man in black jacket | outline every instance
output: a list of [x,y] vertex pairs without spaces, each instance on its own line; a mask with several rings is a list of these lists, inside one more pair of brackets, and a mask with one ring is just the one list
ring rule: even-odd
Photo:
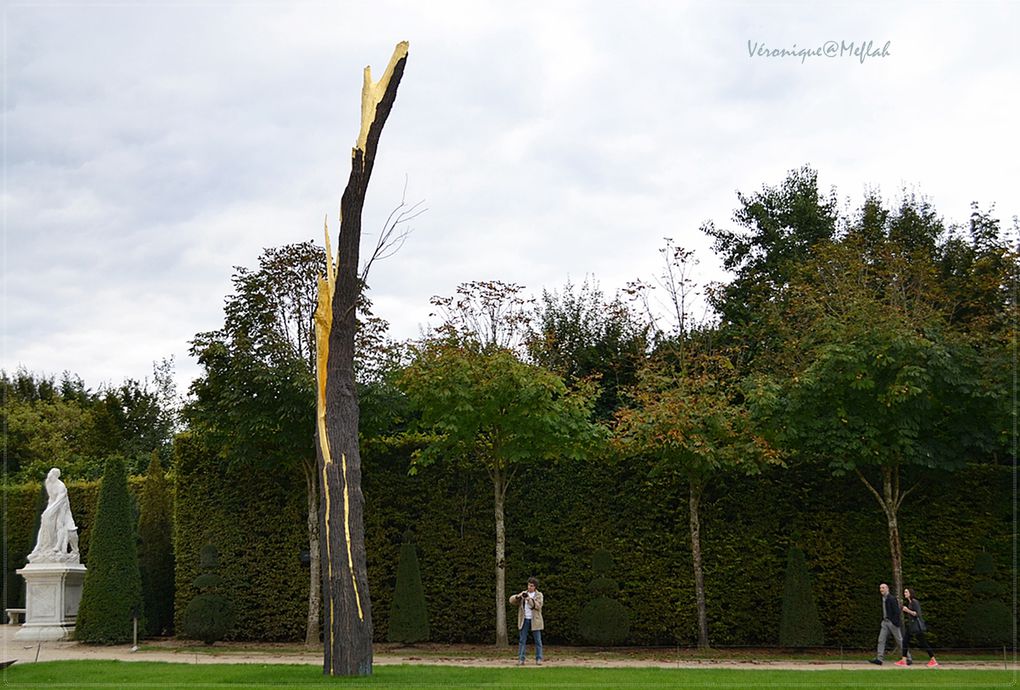
[[871,664],[882,665],[884,658],[886,641],[891,633],[899,650],[903,649],[902,635],[900,627],[901,623],[900,605],[895,597],[891,595],[887,584],[881,583],[880,590],[883,616],[878,641],[876,657],[870,660]]

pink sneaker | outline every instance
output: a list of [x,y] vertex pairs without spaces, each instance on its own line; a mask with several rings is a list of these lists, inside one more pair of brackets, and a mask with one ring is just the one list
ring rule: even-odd
[[927,664],[927,667],[937,667],[940,665],[934,657],[932,657]]
[[902,659],[894,663],[897,666],[906,667],[908,662],[904,659]]

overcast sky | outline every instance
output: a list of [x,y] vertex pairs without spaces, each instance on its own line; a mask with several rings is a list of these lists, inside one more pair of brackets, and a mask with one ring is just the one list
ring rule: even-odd
[[[427,209],[399,254],[372,268],[371,297],[395,338],[415,337],[427,319],[431,295],[449,295],[464,281],[494,279],[524,284],[533,294],[593,275],[609,294],[635,278],[649,279],[660,267],[663,236],[698,252],[700,282],[722,278],[700,226],[708,220],[729,228],[737,194],[782,182],[788,170],[807,164],[818,170],[821,184],[854,207],[870,187],[893,199],[905,188],[927,196],[947,222],[966,222],[972,201],[995,208],[1005,228],[1019,212],[1020,154],[1017,135],[1020,2],[821,3],[617,2],[434,2],[5,2],[3,21],[3,369],[76,373],[91,387],[151,376],[153,361],[174,356],[181,392],[200,369],[186,352],[194,334],[219,327],[234,265],[253,266],[262,248],[321,238],[324,215],[333,225],[359,127],[362,68],[368,64],[379,78],[398,40],[411,42],[406,71],[381,143],[364,215],[365,230],[375,234],[406,188],[408,201],[425,200]],[[868,44],[876,56],[769,56],[769,52]]]

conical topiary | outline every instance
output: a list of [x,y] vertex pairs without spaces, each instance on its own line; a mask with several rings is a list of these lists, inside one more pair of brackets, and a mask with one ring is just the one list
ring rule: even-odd
[[783,599],[782,615],[779,638],[781,645],[791,647],[806,647],[823,645],[824,636],[813,591],[811,575],[808,569],[804,552],[799,547],[791,546],[788,553]]
[[963,628],[966,632],[968,641],[977,646],[986,646],[1008,644],[1012,641],[1012,617],[1010,608],[999,598],[1002,590],[996,579],[996,565],[992,555],[982,551],[975,560],[972,602],[963,619]]
[[396,578],[395,591],[390,610],[388,641],[409,644],[428,640],[430,633],[427,606],[422,583],[419,564],[413,539],[413,533],[409,530],[404,533],[404,540],[400,549]]
[[143,487],[140,502],[139,531],[139,559],[147,634],[156,636],[172,634],[174,595],[174,563],[171,541],[172,510],[169,489],[160,461],[158,453],[154,450]]
[[233,626],[234,619],[232,603],[223,595],[223,580],[216,572],[219,564],[217,548],[210,543],[200,550],[200,568],[202,572],[192,583],[199,592],[190,602],[183,613],[181,624],[183,634],[187,637],[200,640],[210,645],[224,638]]
[[135,522],[123,462],[119,457],[110,457],[106,463],[93,525],[91,531],[87,567],[76,623],[75,635],[78,640],[89,643],[112,644],[126,643],[133,639],[133,615],[140,615],[139,627],[143,630],[141,583],[136,544]]
[[591,643],[603,646],[617,645],[625,641],[629,634],[630,612],[624,605],[613,597],[618,591],[617,583],[610,576],[613,566],[612,555],[604,549],[596,552],[593,557],[593,569],[595,577],[589,587],[592,598],[582,610],[579,623],[580,635]]

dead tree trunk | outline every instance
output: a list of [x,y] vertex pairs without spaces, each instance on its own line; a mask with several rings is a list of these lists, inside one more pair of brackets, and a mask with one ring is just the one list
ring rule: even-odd
[[316,311],[317,377],[317,448],[321,483],[320,530],[323,557],[322,564],[324,674],[332,676],[370,675],[372,670],[372,624],[365,549],[359,439],[359,407],[353,370],[356,309],[362,287],[358,269],[362,211],[381,132],[393,104],[406,62],[408,43],[399,43],[380,82],[372,82],[370,68],[364,68],[361,130],[352,155],[351,173],[342,198],[337,262],[334,269],[327,232],[327,275],[320,283],[318,307]]

